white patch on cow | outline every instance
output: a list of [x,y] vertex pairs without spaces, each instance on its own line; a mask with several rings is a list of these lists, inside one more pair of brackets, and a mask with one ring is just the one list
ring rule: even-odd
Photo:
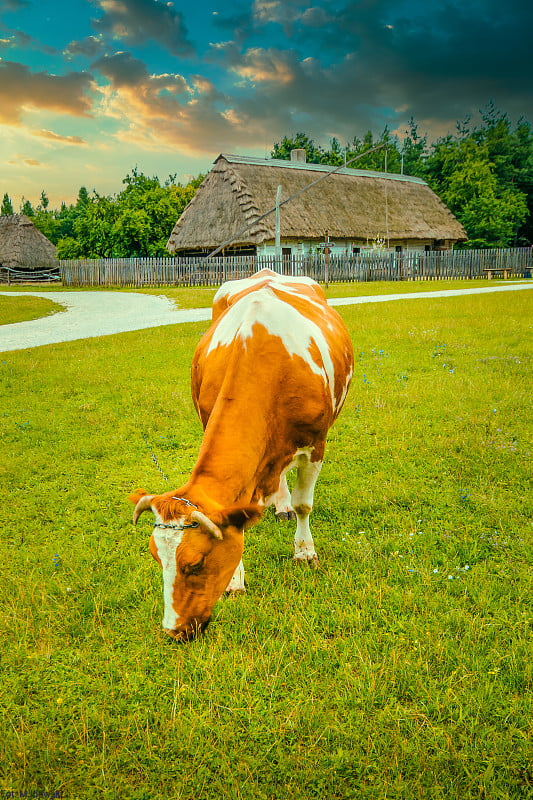
[[229,593],[240,592],[245,592],[245,572],[243,563],[241,559],[225,591]]
[[278,490],[274,497],[274,502],[276,513],[288,513],[293,510],[291,503],[291,497],[287,482],[286,473],[285,471],[281,476]]
[[[162,529],[156,527],[153,532],[153,537],[156,547],[158,556],[161,562],[162,568],[164,591],[164,615],[162,623],[162,628],[170,630],[175,630],[178,626],[179,620],[173,608],[172,599],[174,584],[176,576],[176,550],[181,541],[183,534],[181,527],[176,527],[176,530],[168,529]],[[180,524],[177,520],[175,525],[179,526]]]
[[[332,405],[335,401],[334,395],[335,375],[327,341],[321,327],[315,322],[299,313],[290,303],[279,298],[269,286],[265,286],[244,296],[226,310],[217,323],[207,353],[214,351],[219,346],[228,346],[238,336],[244,342],[253,335],[254,324],[262,324],[272,336],[279,337],[290,357],[296,355],[302,358],[312,372],[322,377],[332,397]],[[310,350],[313,340],[320,353],[323,364],[321,367],[312,357]],[[323,308],[320,304],[309,301],[319,309]]]
[[223,297],[230,298],[235,295],[254,287],[259,283],[264,281],[278,285],[279,283],[279,288],[287,287],[294,288],[297,293],[297,284],[310,286],[317,285],[314,280],[306,276],[299,277],[291,276],[286,276],[276,273],[271,272],[262,276],[255,275],[249,278],[226,282],[220,286],[215,295],[213,302],[214,304]]
[[315,447],[309,446],[310,447],[299,448],[295,453],[290,463],[282,472],[280,476],[280,482],[278,490],[274,493],[261,500],[261,505],[268,507],[273,504],[275,505],[277,511],[277,502],[280,491],[283,491],[283,482],[285,485],[289,499],[291,501],[291,496],[288,488],[286,474],[292,469],[298,466],[300,462],[300,457],[305,456],[304,460],[310,460]]

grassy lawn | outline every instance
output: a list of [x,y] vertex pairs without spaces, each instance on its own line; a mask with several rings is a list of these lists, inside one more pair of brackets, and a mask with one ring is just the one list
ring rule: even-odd
[[28,296],[21,297],[17,296],[11,297],[0,294],[0,325],[16,323],[43,317],[65,310],[64,307],[44,298]]
[[[345,409],[331,433],[311,522],[321,568],[316,572],[292,565],[293,523],[276,523],[270,511],[248,535],[245,554],[248,588],[246,596],[218,601],[206,637],[183,647],[166,638],[160,628],[163,604],[160,573],[147,548],[151,528],[148,514],[133,528],[127,493],[140,485],[154,493],[181,485],[195,461],[202,434],[189,393],[189,368],[194,348],[207,323],[173,326],[2,354],[0,359],[2,442],[0,660],[0,790],[63,791],[66,798],[253,800],[260,798],[490,800],[533,797],[533,620],[532,379],[533,295],[532,291],[342,307],[354,344],[357,366]],[[145,434],[170,482],[159,474],[143,440]],[[398,291],[441,288],[429,283],[392,285]]]

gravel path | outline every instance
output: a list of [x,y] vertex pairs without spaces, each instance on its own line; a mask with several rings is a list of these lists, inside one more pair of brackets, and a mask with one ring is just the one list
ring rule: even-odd
[[[34,347],[55,343],[108,335],[129,331],[187,322],[211,320],[211,309],[177,309],[174,302],[165,297],[138,293],[106,291],[90,292],[0,292],[4,296],[31,296],[43,297],[66,307],[67,311],[39,319],[0,326],[0,352]],[[335,306],[403,300],[425,299],[497,292],[519,291],[533,288],[533,281],[494,285],[494,287],[449,290],[331,299],[330,304]]]

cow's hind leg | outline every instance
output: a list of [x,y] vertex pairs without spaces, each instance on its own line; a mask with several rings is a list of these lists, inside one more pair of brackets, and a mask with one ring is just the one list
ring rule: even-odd
[[286,475],[284,473],[280,479],[279,487],[274,499],[275,511],[275,515],[277,519],[281,520],[296,519],[296,515],[293,509],[291,501],[291,495],[288,488]]
[[309,516],[312,510],[313,504],[314,488],[322,466],[322,462],[311,462],[307,454],[298,455],[297,464],[297,476],[292,495],[292,504],[297,516],[297,525],[294,542],[294,559],[300,563],[308,562],[315,570],[318,565],[318,558],[316,554],[309,524]]

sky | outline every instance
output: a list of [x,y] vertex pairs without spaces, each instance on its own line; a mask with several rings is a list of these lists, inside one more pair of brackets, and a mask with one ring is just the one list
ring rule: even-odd
[[480,121],[479,113],[491,100],[516,123],[522,115],[533,124],[533,2],[526,0],[322,0],[306,3],[295,0],[225,0],[208,4],[201,0],[0,0],[0,200],[7,191],[17,212],[23,197],[36,205],[44,189],[52,207],[75,201],[81,186],[110,196],[121,191],[123,178],[134,169],[163,180],[174,174],[181,183],[209,169],[220,152],[269,157],[273,143],[302,131],[326,148],[334,135],[342,145],[371,130],[377,137],[386,125],[402,139],[411,116],[430,141],[455,131],[457,122],[471,116],[473,124]]

